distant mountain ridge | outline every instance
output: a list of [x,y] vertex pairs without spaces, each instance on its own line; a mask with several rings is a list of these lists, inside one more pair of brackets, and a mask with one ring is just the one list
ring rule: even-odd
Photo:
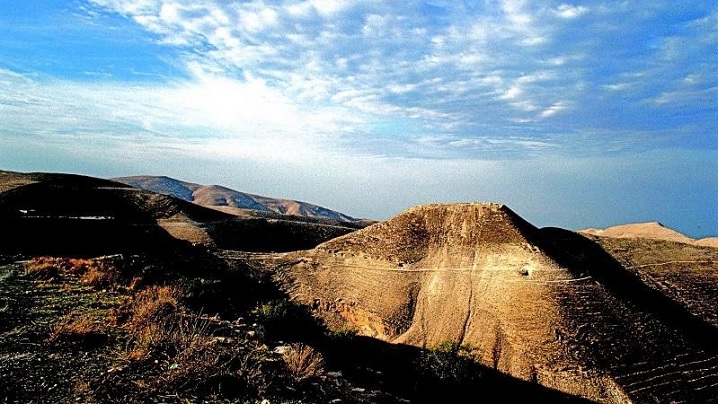
[[247,210],[264,213],[296,216],[332,220],[347,223],[360,223],[364,221],[333,210],[305,202],[261,196],[242,192],[218,185],[205,185],[188,182],[164,176],[130,176],[111,179],[134,187],[171,196],[203,206],[238,215],[247,214],[242,210]]

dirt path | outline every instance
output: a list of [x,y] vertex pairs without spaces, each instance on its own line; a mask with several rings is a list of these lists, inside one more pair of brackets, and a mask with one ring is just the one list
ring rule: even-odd
[[711,264],[716,261],[710,260],[676,260],[674,261],[668,261],[657,263],[653,263],[637,265],[631,266],[634,268],[642,268],[646,267],[659,266],[677,264]]

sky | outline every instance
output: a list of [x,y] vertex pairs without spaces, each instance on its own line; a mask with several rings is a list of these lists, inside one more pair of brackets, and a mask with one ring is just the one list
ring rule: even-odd
[[718,4],[711,0],[556,1],[498,0],[469,1],[291,0],[263,1],[193,0],[0,0],[0,170],[78,173],[106,178],[131,175],[165,175],[202,184],[219,184],[250,193],[312,202],[353,216],[385,220],[416,204],[483,201],[503,203],[536,225],[578,229],[655,220],[695,238],[718,235]]

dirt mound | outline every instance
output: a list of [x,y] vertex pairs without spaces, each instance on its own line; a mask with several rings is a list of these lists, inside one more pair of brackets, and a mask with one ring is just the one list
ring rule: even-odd
[[695,241],[695,244],[702,246],[718,248],[718,237],[710,237],[701,239]]
[[[679,368],[696,360],[712,361],[704,336],[716,334],[674,301],[648,287],[590,239],[561,229],[538,230],[502,204],[419,205],[390,220],[322,244],[313,250],[287,255],[279,275],[294,298],[307,304],[331,326],[337,329],[352,328],[364,335],[420,347],[432,347],[447,343],[465,347],[483,364],[513,376],[597,401],[616,402],[647,399],[668,389],[678,398],[692,398],[686,379],[662,381],[663,370],[676,357],[690,358],[686,363],[674,363]],[[693,370],[692,378],[712,377],[709,371]],[[705,384],[702,394],[716,389]],[[640,362],[650,369],[635,369]],[[644,381],[641,375],[651,373],[651,377]]]
[[647,222],[645,223],[637,223],[614,226],[606,229],[588,229],[581,231],[582,233],[604,237],[621,238],[643,238],[663,240],[687,243],[693,242],[694,240],[676,231],[666,227],[658,222]]

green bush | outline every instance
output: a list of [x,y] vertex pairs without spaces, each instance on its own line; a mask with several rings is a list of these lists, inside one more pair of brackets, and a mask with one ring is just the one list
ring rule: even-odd
[[478,365],[473,356],[471,347],[462,345],[451,341],[443,341],[435,346],[423,351],[419,356],[417,360],[417,367],[420,379],[427,383],[450,384],[462,384],[471,383],[479,379],[481,376]]

